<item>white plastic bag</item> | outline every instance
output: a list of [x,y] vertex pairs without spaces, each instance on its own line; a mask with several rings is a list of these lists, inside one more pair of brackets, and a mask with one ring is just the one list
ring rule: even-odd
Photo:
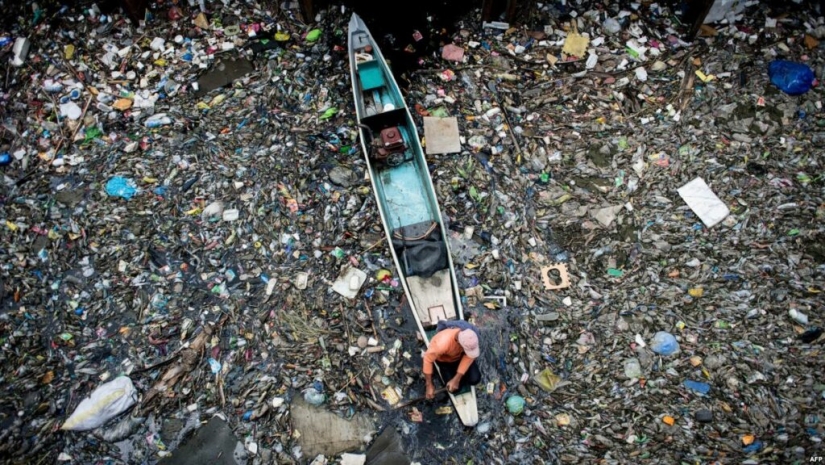
[[125,376],[121,376],[96,388],[89,397],[81,401],[73,413],[62,426],[62,430],[82,431],[97,428],[134,405],[137,400],[137,392],[130,378]]

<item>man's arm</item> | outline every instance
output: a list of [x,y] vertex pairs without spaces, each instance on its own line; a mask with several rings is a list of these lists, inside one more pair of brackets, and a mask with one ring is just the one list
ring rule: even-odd
[[434,364],[439,354],[439,346],[431,342],[430,346],[423,356],[423,372],[425,379],[425,384],[426,388],[425,395],[426,399],[432,399],[435,395],[435,388],[432,380],[434,368]]
[[447,383],[447,389],[452,392],[457,391],[460,385],[460,382],[464,375],[467,371],[474,360],[465,354],[462,358],[457,369],[454,377]]

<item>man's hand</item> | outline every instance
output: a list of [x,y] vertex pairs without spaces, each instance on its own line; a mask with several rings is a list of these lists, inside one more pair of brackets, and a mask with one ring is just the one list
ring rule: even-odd
[[457,375],[449,381],[446,386],[448,390],[448,391],[453,392],[457,391],[459,389],[461,377]]
[[427,400],[432,400],[435,396],[435,388],[433,384],[431,383],[427,383],[426,386],[425,396]]

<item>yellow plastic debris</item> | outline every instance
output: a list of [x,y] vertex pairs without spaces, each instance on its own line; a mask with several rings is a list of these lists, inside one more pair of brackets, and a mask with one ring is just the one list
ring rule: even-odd
[[443,406],[436,409],[436,414],[441,415],[449,415],[453,413],[453,409],[452,407],[448,405],[449,406]]
[[562,52],[569,55],[581,58],[585,55],[589,42],[589,38],[581,35],[575,32],[572,32],[567,35],[563,45]]
[[382,391],[381,396],[392,406],[396,405],[400,401],[400,397],[396,391],[393,387],[387,387]]
[[541,372],[534,376],[534,379],[541,388],[547,392],[551,392],[555,390],[562,378],[553,373],[548,367],[541,371]]

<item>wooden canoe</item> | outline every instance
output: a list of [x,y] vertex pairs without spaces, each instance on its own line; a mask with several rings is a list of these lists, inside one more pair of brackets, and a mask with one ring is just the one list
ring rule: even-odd
[[[349,24],[348,38],[351,78],[362,147],[367,162],[371,183],[395,265],[419,330],[427,346],[438,320],[460,320],[464,318],[455,272],[444,225],[435,192],[414,122],[396,82],[371,34],[359,16],[353,14]],[[474,426],[479,422],[475,386],[450,396],[458,416],[465,426]]]

